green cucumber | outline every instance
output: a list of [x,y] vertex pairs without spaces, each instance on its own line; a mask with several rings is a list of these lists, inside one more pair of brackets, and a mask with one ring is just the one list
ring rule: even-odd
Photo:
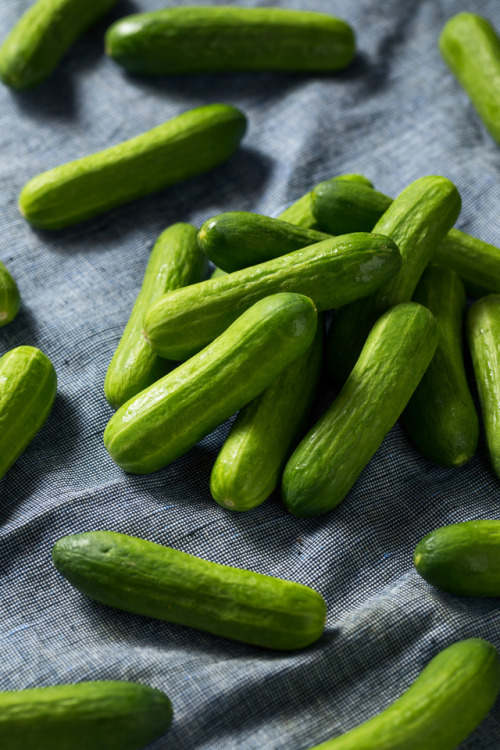
[[78,37],[114,6],[117,0],[37,0],[27,10],[9,34],[0,48],[0,81],[16,90],[32,89],[46,79],[52,72]]
[[455,272],[443,266],[431,265],[424,271],[412,300],[426,306],[436,318],[440,336],[435,355],[412,397],[404,413],[405,426],[414,442],[423,454],[433,461],[448,466],[462,466],[475,454],[479,436],[479,422],[475,406],[467,383],[462,344],[463,320],[466,307],[466,297],[463,285]]
[[52,363],[39,349],[29,346],[21,346],[11,350],[0,358],[0,479],[31,442],[47,419],[56,395],[57,379]]
[[256,507],[266,500],[279,483],[282,471],[310,412],[321,370],[323,342],[323,327],[319,323],[314,341],[306,353],[292,363],[272,382],[270,386],[240,411],[220,452],[213,467],[210,480],[211,494],[218,504],[231,510],[246,511]]
[[171,226],[162,233],[155,244],[150,256],[141,289],[135,303],[129,320],[108,368],[104,385],[105,396],[112,407],[118,407],[163,376],[177,364],[158,358],[149,346],[142,333],[144,313],[153,302],[166,292],[200,281],[203,277],[207,266],[206,260],[197,247],[197,229],[190,224],[178,223]]
[[332,308],[372,293],[400,269],[401,260],[396,244],[384,236],[359,233],[330,239],[266,262],[172,292],[159,299],[149,310],[144,321],[145,334],[152,348],[163,357],[176,360],[188,358],[205,346],[221,333],[245,310],[258,300],[268,295],[283,291],[294,292],[311,297],[319,311]]
[[166,695],[158,690],[134,682],[116,681],[97,681],[5,692],[0,692],[0,745],[3,750],[27,750],[32,747],[41,750],[119,750],[141,750],[166,732],[172,722],[172,706]]
[[240,211],[234,211],[220,214],[209,219],[202,225],[198,235],[199,248],[215,264],[227,272],[232,272],[277,258],[283,255],[330,238],[330,235],[310,229],[305,229],[284,221],[253,213]]
[[402,257],[402,266],[399,272],[370,297],[346,306],[334,316],[326,344],[327,366],[335,381],[344,382],[357,359],[372,325],[383,312],[393,305],[410,300],[420,277],[436,248],[457,219],[461,203],[459,194],[455,186],[446,177],[428,176],[419,179],[410,184],[390,206],[375,225],[374,232],[387,235],[399,246]]
[[161,468],[179,457],[220,424],[263,391],[287,365],[306,351],[313,339],[317,322],[317,311],[309,298],[296,294],[283,293],[265,297],[243,313],[227,330],[207,347],[122,406],[110,420],[104,433],[105,446],[113,459],[124,470],[134,473],[148,473]]
[[500,423],[498,416],[500,409],[500,295],[490,295],[475,302],[469,310],[467,321],[467,334],[479,395],[487,445],[491,464],[496,475],[500,478]]
[[229,105],[213,104],[188,111],[136,137],[102,151],[65,164],[38,175],[25,185],[19,197],[19,208],[23,216],[34,226],[44,229],[59,229],[79,222],[208,170],[228,159],[237,148],[246,128],[246,117],[237,109]]
[[428,582],[441,590],[454,594],[472,596],[500,596],[500,520],[474,520],[454,524],[439,528],[426,535],[417,545],[414,551],[413,562],[418,573]]
[[457,642],[446,648],[435,656],[401,697],[379,714],[345,734],[316,746],[311,750],[455,750],[471,733],[487,715],[495,702],[500,688],[500,663],[495,645],[478,637]]
[[181,74],[202,72],[271,71],[299,72],[304,71],[334,71],[347,66],[353,59],[355,52],[355,40],[353,30],[345,21],[323,13],[272,8],[251,8],[227,6],[183,6],[142,13],[122,18],[110,27],[106,35],[106,53],[130,72],[158,75]]
[[16,316],[20,307],[20,297],[18,288],[15,281],[5,266],[0,261],[0,328],[11,322]]
[[500,39],[494,28],[485,18],[472,13],[462,12],[449,19],[442,30],[439,40],[439,47],[444,59],[455,76],[468,95],[484,124],[496,142],[500,144],[500,95],[497,82],[500,78]]
[[326,412],[307,434],[289,459],[283,475],[282,490],[284,504],[292,514],[302,517],[315,516],[329,511],[343,500],[356,480],[402,412],[434,355],[438,340],[437,324],[431,312],[417,303],[410,302],[396,305],[384,313],[372,328],[358,360],[342,390]]
[[95,601],[130,612],[199,629],[235,640],[272,649],[293,650],[308,646],[320,637],[325,625],[326,603],[320,594],[307,586],[242,569],[211,562],[180,551],[134,537],[107,531],[95,531],[62,537],[53,547],[52,556],[56,568],[78,590]]

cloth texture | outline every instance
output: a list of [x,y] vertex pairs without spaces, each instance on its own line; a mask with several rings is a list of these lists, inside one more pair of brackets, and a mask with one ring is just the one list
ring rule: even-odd
[[[464,203],[457,227],[493,244],[500,245],[500,151],[441,57],[436,42],[446,19],[465,9],[460,0],[350,0],[281,0],[272,6],[328,12],[348,20],[356,32],[358,53],[352,66],[334,74],[216,74],[153,78],[127,74],[103,53],[103,34],[112,19],[173,4],[158,0],[120,0],[115,10],[76,43],[50,79],[32,92],[16,93],[0,87],[0,257],[18,282],[23,304],[17,320],[0,330],[0,355],[18,345],[36,345],[53,361],[58,377],[58,396],[47,424],[0,482],[0,690],[104,679],[136,680],[162,690],[173,700],[174,720],[170,731],[150,748],[213,750],[305,750],[366,720],[396,700],[438,651],[458,640],[478,635],[500,647],[499,601],[445,595],[423,581],[411,565],[415,543],[434,528],[467,519],[500,518],[500,484],[490,468],[483,433],[477,455],[460,470],[436,466],[419,454],[397,423],[342,504],[328,515],[304,521],[287,514],[276,491],[259,509],[236,515],[214,504],[209,491],[210,471],[230,425],[224,424],[171,466],[148,476],[127,475],[114,464],[103,446],[102,434],[112,412],[103,395],[104,376],[138,293],[151,247],[165,227],[179,220],[197,225],[222,211],[243,210],[275,215],[322,180],[346,172],[364,173],[381,192],[395,196],[414,179],[430,174],[445,175],[457,185]],[[51,547],[62,535],[104,528],[131,534],[214,561],[308,584],[325,596],[329,611],[324,636],[313,646],[299,653],[276,653],[109,608],[79,595],[58,573],[51,562]],[[133,137],[189,109],[213,102],[230,103],[245,111],[249,127],[239,152],[215,170],[66,230],[47,232],[33,230],[17,211],[17,199],[23,185],[38,173]],[[492,750],[500,746],[500,707],[499,703],[461,748],[465,750]],[[0,32],[2,39],[30,4],[30,0],[3,0],[0,9]],[[495,0],[469,0],[466,9],[486,16],[500,30],[500,7]],[[315,417],[331,402],[334,393],[325,382],[320,391]],[[266,2],[240,2],[244,5],[272,5]]]

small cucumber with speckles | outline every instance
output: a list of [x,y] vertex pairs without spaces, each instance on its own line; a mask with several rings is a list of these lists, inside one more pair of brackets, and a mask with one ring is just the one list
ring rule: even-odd
[[160,236],[155,244],[150,256],[141,289],[135,303],[129,320],[107,371],[104,386],[105,395],[110,405],[117,408],[128,400],[166,374],[176,364],[160,358],[154,353],[143,336],[143,320],[145,312],[154,301],[168,291],[198,282],[203,278],[207,265],[206,259],[198,249],[196,228],[189,224],[177,223],[165,230]]
[[401,697],[379,714],[343,735],[316,746],[310,750],[456,750],[488,714],[498,695],[500,684],[500,663],[496,647],[491,643],[477,637],[454,643],[435,656]]
[[246,119],[242,112],[229,105],[211,104],[184,113],[147,132],[105,150],[62,165],[41,174],[29,181],[22,190],[19,199],[19,208],[22,214],[32,225],[44,229],[59,229],[79,222],[208,170],[228,159],[236,150],[246,130]]
[[3,750],[69,750],[141,750],[168,731],[172,720],[172,708],[170,700],[163,692],[135,682],[117,681],[96,681],[28,689],[17,691],[0,692],[0,745]]
[[107,531],[94,531],[62,537],[53,547],[52,556],[55,566],[72,585],[95,601],[127,611],[195,628],[235,640],[272,649],[293,650],[305,647],[318,639],[323,632],[327,606],[321,595],[307,586],[242,569],[214,563],[189,554],[134,537]]
[[148,473],[161,468],[179,457],[220,424],[262,392],[286,366],[306,351],[314,337],[317,321],[317,312],[310,298],[297,294],[283,293],[265,297],[248,309],[225,331],[207,347],[122,406],[110,420],[104,434],[105,445],[113,460],[126,471],[134,473]]
[[52,363],[39,349],[29,346],[22,346],[11,350],[0,358],[0,479],[26,448],[44,424],[52,407],[56,395],[57,379]]
[[4,265],[0,261],[0,327],[4,326],[11,322],[16,316],[19,310],[20,304],[20,297],[18,288],[16,283],[12,276]]

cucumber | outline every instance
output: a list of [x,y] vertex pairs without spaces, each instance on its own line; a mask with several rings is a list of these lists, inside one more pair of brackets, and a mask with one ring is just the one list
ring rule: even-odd
[[489,642],[477,637],[456,642],[436,655],[402,696],[381,713],[343,735],[316,746],[314,750],[455,750],[472,732],[488,714],[497,697],[500,684],[500,664],[496,647]]
[[5,266],[0,261],[0,328],[11,322],[16,316],[20,307],[20,297],[18,288],[15,281]]
[[19,199],[19,208],[23,216],[34,226],[44,229],[59,229],[98,215],[115,207],[206,171],[226,160],[233,154],[245,132],[247,118],[237,109],[229,105],[213,104],[188,111],[143,134],[102,151],[62,165],[41,174],[29,181],[22,190]]
[[500,295],[490,295],[475,302],[469,310],[467,321],[467,334],[479,395],[487,445],[492,467],[496,475],[500,478],[500,422],[498,418],[500,407]]
[[317,322],[317,311],[309,298],[296,294],[284,293],[263,298],[249,309],[210,345],[122,406],[110,420],[104,433],[105,446],[113,459],[124,470],[134,473],[148,473],[161,468],[179,457],[220,424],[263,391],[287,365],[306,351],[313,339]]
[[56,395],[57,379],[52,363],[39,349],[29,346],[23,346],[12,349],[0,358],[0,480],[38,433],[48,417]]
[[392,203],[392,199],[368,185],[360,183],[337,180],[328,180],[315,186],[312,192],[312,210],[318,226],[330,234],[339,235],[352,232],[365,231],[370,232]]
[[313,343],[306,353],[292,363],[272,382],[270,386],[240,411],[212,469],[210,484],[211,494],[218,504],[230,510],[245,511],[256,507],[266,500],[279,483],[284,465],[302,430],[311,408],[319,379],[322,362],[323,336],[323,326],[319,323]]
[[190,224],[178,223],[169,227],[160,235],[151,253],[141,289],[135,303],[129,320],[107,371],[104,386],[105,396],[112,407],[118,407],[163,376],[177,364],[158,358],[142,335],[142,324],[145,311],[155,300],[168,291],[200,281],[204,276],[207,266],[206,260],[198,249],[196,228]]
[[381,316],[372,329],[357,362],[339,395],[294,451],[285,468],[282,484],[282,496],[286,508],[296,516],[305,517],[315,516],[331,510],[343,500],[356,480],[402,412],[434,355],[438,339],[437,323],[429,310],[414,302],[395,305]]
[[427,582],[444,591],[454,594],[472,596],[500,596],[500,520],[477,520],[453,524],[433,530],[418,543],[414,551],[413,562],[417,571]]
[[307,586],[250,571],[210,562],[180,551],[134,537],[107,531],[94,531],[62,537],[53,547],[52,556],[56,568],[78,590],[93,600],[127,611],[170,622],[185,625],[235,640],[272,649],[293,650],[308,646],[322,635],[326,616],[326,603],[321,595]]
[[435,355],[412,397],[404,413],[404,424],[412,439],[422,453],[433,461],[448,466],[462,466],[475,454],[479,436],[479,421],[467,381],[464,362],[462,340],[463,322],[466,306],[465,291],[457,273],[443,266],[431,265],[424,271],[412,299],[430,309],[437,321],[440,335]]
[[420,277],[436,248],[457,219],[461,203],[459,194],[453,183],[443,177],[429,176],[418,179],[410,184],[390,206],[375,225],[374,232],[387,235],[399,246],[402,257],[402,266],[399,272],[370,297],[346,306],[336,314],[331,325],[326,345],[327,366],[335,381],[344,382],[357,359],[372,325],[383,312],[393,305],[410,300]]
[[117,0],[47,0],[37,0],[27,10],[7,37],[0,48],[0,81],[15,90],[24,90],[34,88],[48,77],[53,71],[77,38],[115,5]]
[[253,213],[240,211],[234,211],[220,214],[207,220],[202,226],[198,235],[199,248],[215,264],[227,272],[232,272],[277,258],[283,255],[330,238],[330,235],[310,229],[305,229],[284,221]]
[[207,72],[264,71],[333,71],[347,66],[353,59],[355,52],[355,38],[351,27],[343,20],[321,13],[273,8],[252,8],[225,6],[211,7],[187,6],[175,7],[128,16],[114,23],[106,33],[106,53],[130,72],[162,75]]
[[32,747],[41,750],[119,750],[140,750],[166,732],[172,722],[172,709],[170,701],[164,693],[150,687],[133,682],[117,681],[86,682],[0,693],[0,745],[3,750],[27,750]]
[[444,60],[468,95],[484,124],[496,142],[500,144],[500,94],[498,90],[498,81],[500,77],[500,39],[494,28],[485,18],[472,13],[462,12],[449,19],[442,30],[439,40],[439,47]]
[[145,334],[151,346],[162,357],[177,360],[188,358],[205,346],[221,333],[245,310],[258,300],[268,295],[283,291],[296,292],[311,297],[319,311],[338,306],[375,291],[399,270],[401,262],[399,251],[394,242],[383,236],[358,233],[330,239],[266,262],[215,279],[211,279],[164,295],[149,309],[144,321]]

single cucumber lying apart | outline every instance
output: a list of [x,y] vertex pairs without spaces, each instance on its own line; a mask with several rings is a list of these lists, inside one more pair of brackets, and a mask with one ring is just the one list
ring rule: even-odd
[[306,586],[249,571],[215,563],[138,538],[106,531],[94,531],[64,537],[55,543],[52,554],[55,566],[70,583],[93,600],[124,610],[170,622],[185,625],[235,640],[272,649],[292,650],[302,648],[316,641],[323,632],[326,614],[326,604],[320,594]]
[[355,55],[355,39],[351,27],[343,20],[321,13],[273,8],[251,8],[228,6],[180,6],[129,16],[121,19],[111,26],[106,35],[106,53],[129,71],[152,74],[179,74],[201,72],[249,71],[333,71],[347,66]]
[[229,105],[212,104],[186,112],[143,134],[105,150],[59,166],[32,179],[24,186],[19,198],[19,208],[23,216],[34,226],[44,229],[56,229],[77,223],[125,203],[206,171],[226,160],[234,153],[246,130],[246,118],[239,110]]
[[0,261],[0,328],[11,322],[16,316],[19,310],[20,304],[20,297],[18,288],[15,281],[5,266]]
[[172,709],[170,701],[164,693],[150,687],[133,682],[115,681],[86,682],[0,693],[0,745],[3,750],[69,750],[141,750],[166,732],[172,722]]
[[455,750],[471,733],[487,715],[496,700],[500,685],[500,664],[498,654],[494,645],[485,640],[473,638],[457,642],[442,651],[431,660],[407,691],[383,712],[343,735],[316,746],[311,750]]

